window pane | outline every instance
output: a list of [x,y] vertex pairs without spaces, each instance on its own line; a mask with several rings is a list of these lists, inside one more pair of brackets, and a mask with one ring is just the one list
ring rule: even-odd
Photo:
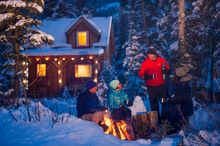
[[90,65],[75,65],[75,76],[76,78],[83,77],[91,77],[92,75],[92,66]]
[[87,39],[87,32],[77,32],[78,37],[77,35],[78,41],[77,39],[78,42],[78,44],[77,42],[78,46],[88,46]]
[[37,64],[37,76],[44,77],[46,76],[46,64]]

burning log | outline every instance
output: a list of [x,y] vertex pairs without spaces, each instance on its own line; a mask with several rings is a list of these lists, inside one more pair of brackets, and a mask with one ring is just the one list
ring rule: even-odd
[[110,134],[123,140],[134,140],[135,138],[132,125],[130,120],[129,119],[116,121],[111,118],[111,115],[107,114],[105,115],[104,115],[102,120],[99,125],[101,125],[102,126],[104,131],[106,134]]

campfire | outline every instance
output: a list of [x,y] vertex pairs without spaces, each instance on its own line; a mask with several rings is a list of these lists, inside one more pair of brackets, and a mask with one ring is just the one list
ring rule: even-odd
[[104,128],[103,129],[106,134],[110,134],[116,137],[117,137],[122,140],[132,140],[134,139],[134,135],[132,126],[129,122],[129,120],[122,120],[116,121],[112,119],[110,114],[105,114],[103,117],[101,123],[100,121],[100,125]]

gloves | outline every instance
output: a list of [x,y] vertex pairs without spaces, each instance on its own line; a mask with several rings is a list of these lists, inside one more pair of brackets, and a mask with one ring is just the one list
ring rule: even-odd
[[153,75],[145,74],[144,76],[144,80],[150,80],[155,78],[155,77],[154,73]]

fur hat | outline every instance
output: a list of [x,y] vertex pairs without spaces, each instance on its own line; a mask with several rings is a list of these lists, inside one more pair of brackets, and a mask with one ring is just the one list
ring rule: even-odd
[[175,72],[176,76],[180,78],[180,81],[188,81],[192,79],[192,75],[188,74],[189,70],[189,67],[183,66],[185,67],[180,67],[175,69]]
[[187,75],[189,71],[189,68],[185,66],[183,67],[179,67],[175,69],[175,73],[177,77],[183,77]]
[[120,80],[112,80],[109,85],[111,88],[116,89],[120,82],[118,81]]
[[154,47],[150,47],[147,52],[147,54],[152,54],[157,55],[157,52],[155,48]]
[[98,85],[93,81],[88,81],[86,85],[87,90],[89,90]]

